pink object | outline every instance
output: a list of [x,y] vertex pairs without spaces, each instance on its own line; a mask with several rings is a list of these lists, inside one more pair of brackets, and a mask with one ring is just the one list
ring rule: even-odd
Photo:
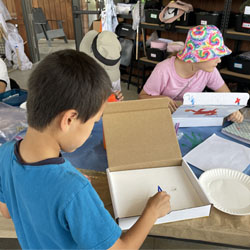
[[156,48],[162,50],[166,50],[168,45],[169,44],[158,39],[157,40],[151,41],[150,46],[152,48]]
[[162,95],[167,96],[173,99],[178,100],[183,100],[183,95],[187,92],[202,92],[206,86],[215,91],[224,85],[224,81],[220,75],[220,74],[216,67],[212,72],[207,72],[200,70],[195,74],[191,77],[187,79],[183,78],[177,74],[175,68],[174,64],[176,56],[174,56],[161,62],[157,64],[147,81],[143,89],[148,94],[154,96]]
[[170,52],[174,52],[178,51],[177,52],[182,50],[184,47],[184,42],[180,41],[176,41],[178,42],[173,42],[168,44],[167,51]]
[[[188,13],[192,11],[193,11],[193,6],[190,4],[178,0],[176,1],[170,1],[166,7],[160,12],[159,17],[160,21],[166,23],[172,23],[179,18],[184,14]],[[186,20],[186,17],[185,18]]]

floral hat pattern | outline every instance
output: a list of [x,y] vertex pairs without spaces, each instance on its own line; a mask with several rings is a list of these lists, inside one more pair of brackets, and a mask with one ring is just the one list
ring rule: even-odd
[[199,62],[203,62],[208,61],[213,59],[231,54],[231,50],[224,45],[223,37],[221,33],[217,27],[213,25],[200,25],[190,29],[187,36],[185,44],[184,49],[177,53],[177,57],[181,60],[185,62],[193,62],[191,63]]

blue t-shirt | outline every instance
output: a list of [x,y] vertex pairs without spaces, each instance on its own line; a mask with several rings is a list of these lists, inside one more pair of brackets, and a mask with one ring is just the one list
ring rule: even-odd
[[18,239],[22,248],[48,249],[50,248],[79,249],[106,249],[112,246],[121,235],[121,230],[109,213],[104,207],[103,203],[88,180],[72,166],[70,162],[61,157],[53,158],[30,164],[25,164],[22,160],[18,151],[19,143],[9,142],[0,147],[0,201],[6,204],[15,226]]

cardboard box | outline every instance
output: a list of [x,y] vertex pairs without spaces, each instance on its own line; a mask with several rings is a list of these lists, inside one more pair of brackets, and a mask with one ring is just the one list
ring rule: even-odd
[[128,229],[134,224],[141,214],[149,198],[157,192],[158,185],[164,190],[171,194],[171,212],[165,216],[157,220],[156,224],[195,218],[209,216],[211,205],[200,186],[196,177],[188,165],[182,158],[171,116],[168,106],[168,100],[165,98],[150,99],[112,103],[108,103],[103,116],[104,133],[106,142],[108,163],[107,175],[115,217],[118,221],[120,227],[124,230]]
[[185,93],[183,97],[183,104],[173,113],[172,117],[174,124],[178,123],[180,127],[190,127],[213,126],[222,126],[223,124],[224,118],[236,111],[246,106],[249,98],[249,93],[218,93],[213,92],[193,93]]
[[101,20],[95,20],[92,22],[91,29],[92,30],[96,30],[97,32],[101,32],[101,28],[102,30],[101,25]]

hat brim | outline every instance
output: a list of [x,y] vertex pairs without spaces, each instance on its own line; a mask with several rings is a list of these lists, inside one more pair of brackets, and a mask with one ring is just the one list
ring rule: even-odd
[[84,36],[80,44],[79,49],[81,51],[89,55],[90,54],[92,53],[92,48],[91,50],[92,43],[94,39],[98,33],[98,32],[94,30],[90,30],[92,31],[87,32]]
[[178,51],[177,57],[181,60],[185,62],[194,62],[192,63],[200,62],[204,62],[212,60],[216,58],[220,58],[221,57],[226,56],[232,53],[232,52],[228,47],[224,45],[224,46],[213,49],[203,50],[193,50],[189,52],[188,52],[187,48],[185,48],[179,52]]
[[108,75],[112,83],[120,79],[120,61],[116,64],[113,66],[109,66],[102,63],[98,60],[96,59],[92,50],[92,44],[95,37],[97,36],[98,32],[94,30],[90,30],[92,31],[87,32],[83,38],[80,44],[79,49],[80,51],[85,53],[91,57],[95,60],[104,68]]
[[98,62],[106,71],[111,81],[111,82],[115,82],[120,79],[120,60],[116,65],[112,66],[108,66],[103,64],[99,62]]

